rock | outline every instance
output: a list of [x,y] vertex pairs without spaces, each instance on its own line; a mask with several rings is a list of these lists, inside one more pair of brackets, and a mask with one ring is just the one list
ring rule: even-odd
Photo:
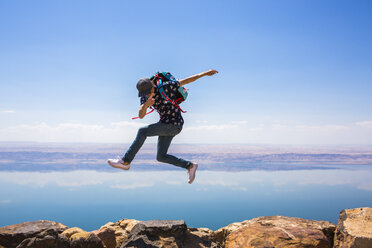
[[55,229],[48,229],[38,234],[34,237],[32,238],[28,238],[22,241],[17,247],[18,248],[70,248],[70,244],[68,238],[63,235],[59,234]]
[[102,242],[98,237],[98,236],[93,233],[89,232],[79,232],[81,233],[76,233],[71,236],[70,239],[71,248],[104,248],[104,246]]
[[214,233],[213,231],[207,228],[188,228],[187,232],[185,236],[184,247],[203,248],[217,248],[222,247],[215,240]]
[[140,222],[140,221],[132,219],[124,219],[122,220],[121,220],[115,223],[114,225],[116,225],[120,226],[120,227],[128,232],[130,232],[136,224]]
[[151,221],[143,221],[135,225],[135,226],[130,233],[127,239],[121,247],[123,248],[128,247],[147,247],[151,248],[162,247],[182,247],[183,236],[187,229],[185,222],[181,220],[153,220]]
[[23,240],[34,237],[38,234],[49,229],[53,229],[57,233],[62,233],[68,227],[60,223],[51,221],[41,220],[39,221],[27,222],[8,226],[0,227],[0,247],[2,246],[8,248],[14,248],[18,246]]
[[188,228],[188,232],[201,238],[202,239],[207,239],[214,238],[214,232],[211,230],[207,228]]
[[99,237],[102,241],[105,247],[108,248],[116,248],[116,242],[115,229],[111,226],[104,226],[99,229],[100,230],[92,231],[92,233],[93,233]]
[[372,248],[372,208],[367,207],[365,208],[348,209],[340,212],[339,221],[335,233],[334,237],[335,241],[334,247],[339,248]]
[[70,239],[71,236],[77,233],[87,232],[83,230],[82,229],[77,227],[72,227],[74,228],[70,228],[63,231],[62,234],[63,235],[69,239]]
[[336,227],[332,223],[324,221],[315,221],[283,216],[269,216],[267,217],[261,217],[239,223],[234,223],[226,227],[217,230],[215,234],[216,239],[227,248],[242,248],[249,247],[262,248],[266,247],[307,248],[315,247],[318,248],[330,248],[333,244],[332,236]]
[[[127,238],[127,237],[132,230],[135,225],[140,222],[136,220],[132,219],[125,219],[115,222],[117,223],[110,222],[101,227],[99,230],[92,231],[92,233],[95,233],[102,241],[106,247],[107,248],[119,248],[122,244]],[[114,236],[112,236],[112,231],[114,232]]]
[[114,230],[115,228],[116,246],[117,248],[121,246],[121,245],[127,238],[130,232],[131,232],[135,225],[136,225],[141,221],[139,221],[132,219],[124,219],[117,222],[113,225]]
[[227,236],[231,233],[246,225],[250,222],[248,221],[244,221],[242,222],[238,222],[230,224],[227,226],[219,229],[214,233],[215,239],[218,243],[223,244],[224,244]]
[[152,248],[162,247],[171,248],[194,248],[201,247],[199,248],[210,247],[220,247],[209,237],[213,236],[213,231],[203,228],[198,229],[194,228],[190,228],[188,229],[184,221],[180,220],[156,220],[152,221],[145,221],[137,223],[128,236],[127,240],[122,244],[121,248],[137,247]]

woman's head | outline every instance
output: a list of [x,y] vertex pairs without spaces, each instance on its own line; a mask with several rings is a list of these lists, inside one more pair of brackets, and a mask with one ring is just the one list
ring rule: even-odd
[[152,90],[154,85],[153,85],[152,81],[148,78],[143,78],[139,80],[136,87],[137,87],[139,93],[138,94],[139,97],[142,97],[147,95],[151,93]]

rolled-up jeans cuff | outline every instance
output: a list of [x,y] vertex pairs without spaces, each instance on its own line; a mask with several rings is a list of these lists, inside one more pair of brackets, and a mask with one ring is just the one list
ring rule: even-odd
[[131,161],[128,161],[127,158],[126,160],[124,156],[122,159],[125,163],[131,163]]
[[188,169],[192,166],[192,162],[188,162],[187,167],[186,165],[186,169]]

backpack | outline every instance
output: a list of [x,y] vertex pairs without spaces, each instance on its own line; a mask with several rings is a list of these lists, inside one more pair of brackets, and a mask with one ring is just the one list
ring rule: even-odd
[[[188,93],[186,89],[182,86],[178,87],[176,95],[175,100],[170,99],[166,94],[164,89],[163,86],[173,82],[177,81],[173,75],[169,72],[157,72],[149,79],[151,80],[155,83],[158,89],[161,96],[180,110],[181,112],[186,113],[186,111],[184,111],[180,108],[179,104],[180,104],[187,99]],[[151,113],[155,110],[151,105],[150,107],[151,111],[147,113],[146,114],[146,115]],[[140,117],[135,117],[131,119],[136,119]]]
[[167,72],[157,72],[157,73],[153,75],[150,79],[154,82],[156,83],[157,87],[158,88],[161,95],[164,99],[171,103],[180,110],[180,111],[185,113],[187,111],[183,111],[179,106],[179,104],[186,100],[188,95],[188,93],[186,89],[182,86],[179,87],[176,94],[175,100],[170,99],[166,94],[163,88],[163,86],[169,84],[169,83],[177,81],[173,75],[171,73]]

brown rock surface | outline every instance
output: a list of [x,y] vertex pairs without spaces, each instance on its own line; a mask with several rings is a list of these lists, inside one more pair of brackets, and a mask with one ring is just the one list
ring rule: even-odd
[[115,229],[111,226],[104,226],[97,230],[91,232],[95,234],[102,240],[102,241],[105,247],[108,248],[115,248],[116,246],[116,242]]
[[132,219],[124,219],[119,221],[118,221],[111,227],[113,227],[115,231],[116,247],[121,247],[121,245],[127,238],[129,234],[135,226],[135,225],[139,223],[140,221]]
[[18,246],[23,240],[34,237],[38,234],[49,229],[53,229],[57,233],[62,233],[68,227],[60,223],[51,221],[41,220],[40,221],[26,222],[18,224],[6,226],[4,227],[0,227],[0,247],[2,246],[8,248],[14,248]]
[[135,225],[135,226],[132,230],[128,236],[127,240],[122,244],[121,248],[138,247],[173,247],[171,248],[183,247],[182,243],[184,235],[187,229],[185,222],[181,220],[154,220],[150,221],[143,221]]
[[98,237],[98,236],[93,233],[89,232],[79,232],[81,233],[76,233],[71,236],[70,240],[71,248],[104,248],[104,246],[102,242]]
[[102,241],[106,247],[107,248],[119,248],[124,241],[125,241],[135,225],[140,222],[136,220],[132,219],[125,219],[115,222],[117,223],[110,222],[101,227],[99,230],[92,231],[92,233],[96,234]]
[[74,228],[70,228],[63,231],[62,234],[63,235],[69,239],[71,238],[71,236],[77,233],[87,232],[83,230],[82,229],[77,227],[72,227]]
[[222,247],[216,241],[214,236],[214,232],[211,230],[207,228],[188,228],[187,232],[186,233],[184,243],[184,247],[203,248],[217,248]]
[[348,209],[340,212],[340,215],[334,238],[335,242],[334,247],[337,248],[372,248],[372,208],[365,208]]
[[261,248],[268,247],[272,248],[276,247],[295,248],[309,248],[313,247],[322,248],[327,248],[332,247],[332,238],[335,227],[332,223],[324,221],[315,221],[283,216],[269,216],[267,217],[261,217],[239,223],[234,223],[218,230],[215,232],[216,238],[219,241],[227,248]]
[[183,220],[153,220],[151,221],[145,221],[137,223],[128,236],[127,240],[122,244],[121,248],[145,247],[158,248],[156,247],[171,248],[218,248],[220,246],[212,240],[213,236],[213,231],[205,228],[188,228]]
[[221,244],[224,244],[226,237],[231,233],[237,230],[246,225],[250,222],[247,219],[246,221],[233,223],[228,225],[228,226],[221,228],[214,232],[214,235],[217,242]]
[[38,234],[34,237],[25,239],[16,247],[18,248],[70,248],[70,243],[67,237],[58,233],[55,229],[48,229]]

